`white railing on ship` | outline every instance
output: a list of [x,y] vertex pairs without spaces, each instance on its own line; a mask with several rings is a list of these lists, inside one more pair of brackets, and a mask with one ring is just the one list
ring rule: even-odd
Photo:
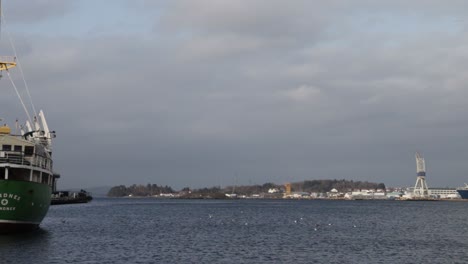
[[32,155],[25,155],[24,152],[16,151],[0,151],[0,164],[3,163],[8,163],[22,165],[28,165],[45,169],[50,170],[52,169],[52,160],[49,158],[39,155],[36,154]]

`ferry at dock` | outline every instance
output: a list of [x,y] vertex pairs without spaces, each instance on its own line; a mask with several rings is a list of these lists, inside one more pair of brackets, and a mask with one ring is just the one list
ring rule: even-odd
[[0,233],[8,233],[32,230],[37,228],[45,216],[51,203],[51,192],[56,189],[57,180],[60,176],[53,172],[53,167],[52,154],[50,146],[50,142],[56,133],[48,131],[46,122],[42,110],[39,114],[45,129],[41,129],[39,124],[38,129],[19,135],[14,135],[9,127],[5,125],[0,127]]
[[468,184],[465,183],[465,186],[460,188],[457,188],[457,192],[458,192],[462,199],[468,199]]
[[[51,194],[56,188],[57,180],[60,176],[54,172],[53,167],[51,142],[55,135],[55,131],[50,131],[42,110],[37,114],[31,99],[33,115],[29,112],[19,91],[10,74],[10,70],[19,65],[16,54],[13,56],[0,56],[0,76],[5,75],[0,81],[3,91],[9,78],[27,116],[26,122],[20,125],[16,119],[15,132],[6,124],[0,126],[0,234],[32,230],[38,228],[48,211],[51,201]],[[0,25],[4,23],[0,0]],[[26,94],[30,95],[25,81]],[[6,111],[4,103],[2,112]],[[21,67],[19,73],[22,75]]]

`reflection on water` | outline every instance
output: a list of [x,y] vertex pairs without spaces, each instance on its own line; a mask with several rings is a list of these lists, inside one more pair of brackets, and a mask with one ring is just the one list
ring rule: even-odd
[[[31,232],[15,234],[0,235],[0,263],[32,263],[31,261],[38,263],[48,263],[51,248],[50,250],[51,233],[48,231],[41,228]],[[18,249],[21,249],[21,254],[18,254]]]
[[35,231],[15,234],[5,234],[0,236],[0,247],[13,246],[18,244],[22,244],[47,243],[46,241],[50,238],[50,234],[49,231],[40,228],[36,230]]

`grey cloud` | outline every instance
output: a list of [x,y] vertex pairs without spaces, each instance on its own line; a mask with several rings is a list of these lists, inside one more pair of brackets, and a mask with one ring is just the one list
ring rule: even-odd
[[[257,183],[326,178],[341,178],[384,182],[390,185],[412,185],[414,180],[414,151],[422,150],[431,169],[427,180],[438,186],[459,185],[465,181],[461,173],[467,147],[464,138],[468,109],[465,105],[466,55],[467,39],[456,29],[433,33],[430,22],[423,31],[409,37],[406,33],[366,30],[359,28],[362,24],[353,24],[355,13],[363,12],[364,4],[372,16],[379,18],[379,11],[392,12],[396,16],[408,10],[418,10],[432,16],[457,16],[460,12],[450,7],[437,8],[437,3],[432,1],[422,7],[414,3],[361,1],[352,5],[340,1],[320,2],[249,1],[249,5],[236,2],[205,1],[164,2],[163,14],[156,16],[154,35],[61,37],[25,36],[23,61],[26,74],[34,88],[32,92],[37,104],[44,106],[49,122],[59,134],[56,143],[56,166],[63,173],[62,185],[67,186],[83,186],[153,182],[177,187]],[[157,2],[145,2],[146,12],[155,12],[148,7],[160,8]],[[457,2],[458,8],[463,9],[465,3]]]
[[8,12],[4,12],[9,24],[20,23],[24,24],[31,23],[36,23],[47,19],[53,17],[61,17],[65,14],[71,11],[71,9],[73,6],[73,1],[53,0],[18,0],[14,1],[2,1],[2,8]]

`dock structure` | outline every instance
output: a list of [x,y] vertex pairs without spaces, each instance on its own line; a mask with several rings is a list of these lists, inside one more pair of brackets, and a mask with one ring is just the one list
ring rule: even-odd
[[426,181],[425,177],[426,175],[425,160],[424,159],[419,152],[416,152],[415,159],[416,157],[416,165],[417,177],[415,186],[413,192],[413,197],[416,198],[420,199],[421,198],[426,199],[424,198],[429,198],[429,190]]

